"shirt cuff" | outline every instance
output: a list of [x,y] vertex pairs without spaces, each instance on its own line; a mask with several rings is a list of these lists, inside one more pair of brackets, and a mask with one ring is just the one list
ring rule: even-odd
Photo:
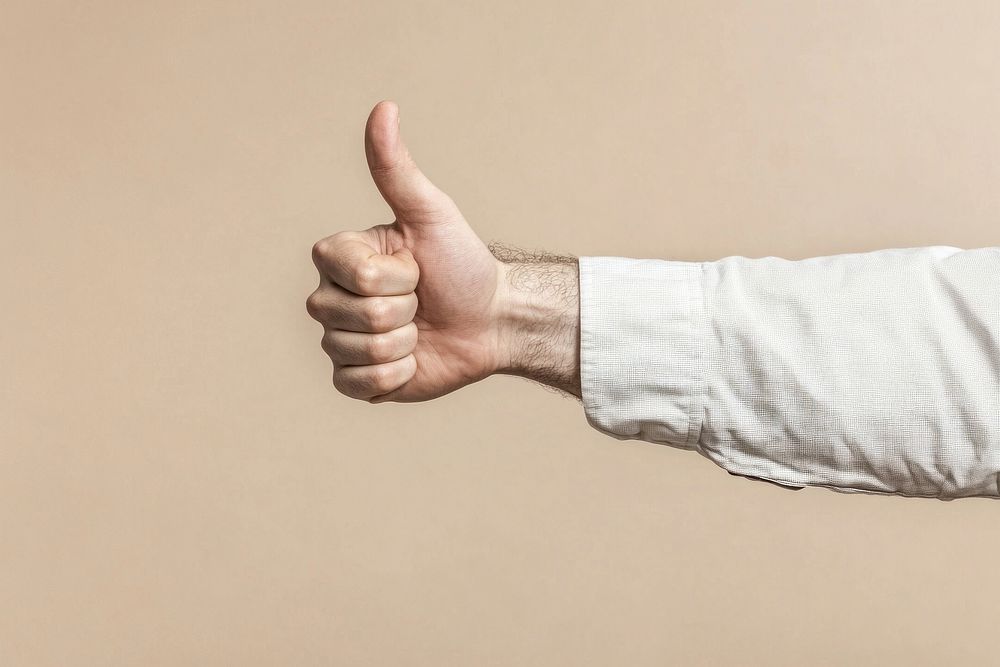
[[603,433],[619,439],[640,439],[697,451],[701,427],[700,417],[704,378],[705,312],[701,262],[615,257],[579,257],[581,396],[588,424]]

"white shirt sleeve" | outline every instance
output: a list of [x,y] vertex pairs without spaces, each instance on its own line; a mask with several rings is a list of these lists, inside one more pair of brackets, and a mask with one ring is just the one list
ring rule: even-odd
[[594,428],[618,439],[639,439],[697,451],[732,474],[792,487],[819,486],[846,493],[889,494],[947,499],[972,496],[1000,498],[1000,247],[964,250],[946,245],[836,255],[803,259],[727,257],[715,261],[693,262],[615,257],[580,257],[581,383],[585,417]]

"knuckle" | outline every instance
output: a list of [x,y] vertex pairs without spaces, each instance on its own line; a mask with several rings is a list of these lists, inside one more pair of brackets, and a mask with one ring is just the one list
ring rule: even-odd
[[381,277],[381,273],[375,265],[369,262],[363,262],[355,266],[353,272],[353,278],[357,287],[362,294],[376,294],[378,290]]
[[306,306],[307,312],[315,319],[317,320],[322,310],[321,298],[318,290],[309,295],[306,300]]
[[326,331],[321,340],[321,346],[325,353],[332,358],[336,356],[338,348],[334,337],[332,331]]
[[367,356],[376,363],[381,363],[389,360],[391,355],[391,346],[390,341],[386,335],[371,335],[367,341]]
[[391,310],[391,306],[385,299],[379,298],[374,298],[368,300],[364,307],[364,316],[367,324],[374,330],[380,332],[386,330],[390,326]]
[[393,376],[393,369],[386,365],[372,367],[372,384],[375,391],[382,393],[389,391],[393,388],[392,384]]
[[312,256],[314,263],[320,263],[325,259],[329,252],[329,243],[330,245],[329,237],[328,237],[315,242],[312,248]]

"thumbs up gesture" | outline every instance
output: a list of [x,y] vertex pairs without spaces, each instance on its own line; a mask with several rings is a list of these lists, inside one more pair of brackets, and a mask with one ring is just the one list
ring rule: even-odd
[[334,364],[333,384],[342,394],[374,403],[387,401],[412,402],[433,399],[499,371],[505,365],[503,319],[504,267],[471,228],[454,202],[420,171],[400,137],[398,106],[385,100],[372,109],[365,128],[365,150],[372,178],[396,219],[361,231],[342,231],[318,241],[313,248],[313,260],[319,273],[319,287],[307,298],[307,311],[325,327],[321,345]]

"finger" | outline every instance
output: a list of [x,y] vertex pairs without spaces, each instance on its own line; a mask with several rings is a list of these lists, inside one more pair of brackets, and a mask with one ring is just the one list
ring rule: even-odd
[[375,250],[363,236],[356,232],[340,232],[315,243],[312,254],[314,263],[320,272],[345,289],[362,296],[383,296],[404,294],[414,291],[419,277],[419,268],[411,252],[404,248],[393,254],[384,254]]
[[369,116],[365,130],[365,152],[373,180],[386,202],[399,217],[409,212],[433,210],[441,206],[441,192],[418,168],[401,138],[399,128],[399,108],[394,102],[384,100],[375,105]]
[[314,291],[307,299],[307,310],[312,317],[331,329],[340,329],[357,332],[378,333],[388,332],[403,326],[412,321],[417,309],[418,301],[415,293],[401,295],[366,297],[356,295],[335,284],[328,284]]
[[341,366],[336,368],[333,375],[333,385],[342,393],[353,398],[366,399],[390,392],[403,385],[413,377],[416,371],[416,360],[413,353],[399,359],[386,363],[374,365]]
[[399,359],[411,353],[416,346],[418,331],[415,323],[410,322],[404,326],[385,333],[370,334],[336,329],[328,330],[323,336],[322,347],[334,363],[340,365],[369,365],[385,363]]

